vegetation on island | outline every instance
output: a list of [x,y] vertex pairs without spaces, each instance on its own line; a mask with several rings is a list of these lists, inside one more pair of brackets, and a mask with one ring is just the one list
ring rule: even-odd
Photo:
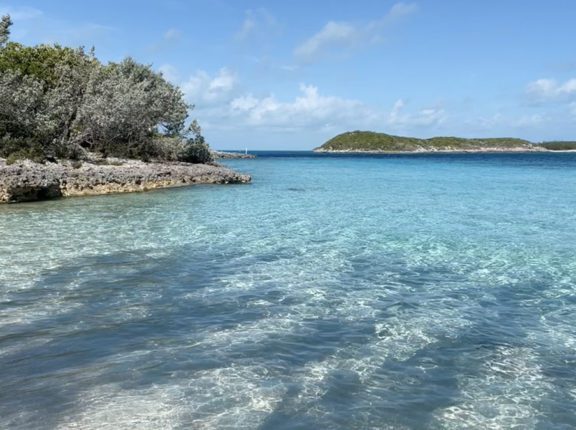
[[481,150],[487,148],[501,150],[533,149],[534,145],[526,140],[514,138],[493,138],[471,139],[456,137],[436,137],[425,139],[398,136],[368,131],[354,131],[341,134],[329,140],[315,150],[322,151],[371,151],[394,152],[438,151],[447,150],[459,150],[466,151]]
[[182,91],[149,66],[128,58],[118,63],[103,63],[96,58],[93,49],[88,52],[83,48],[72,48],[55,45],[26,46],[9,40],[11,21],[9,15],[0,19],[0,157],[6,157],[10,163],[18,159],[30,159],[40,162],[59,159],[81,160],[92,152],[102,156],[130,158],[142,160],[177,161],[204,163],[212,161],[212,156],[197,122],[188,120],[188,111],[193,108],[185,102]]
[[576,150],[576,141],[547,141],[549,142],[544,142],[540,145],[548,150],[557,151],[571,151]]

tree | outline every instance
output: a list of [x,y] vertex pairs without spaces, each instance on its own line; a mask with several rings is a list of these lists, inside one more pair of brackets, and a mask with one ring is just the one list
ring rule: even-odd
[[173,138],[180,133],[187,115],[188,106],[183,100],[183,95],[180,90],[164,80],[160,74],[151,70],[150,66],[141,65],[129,58],[119,63],[113,63],[99,68],[93,72],[87,86],[85,97],[79,111],[76,127],[79,131],[77,138],[88,148],[112,155],[133,157],[139,154],[148,157],[154,157],[154,139],[163,133]]
[[0,156],[19,154],[25,157],[31,154],[36,158],[80,158],[88,151],[106,155],[143,159],[182,160],[193,162],[211,161],[211,154],[198,125],[194,120],[189,130],[184,129],[190,107],[185,101],[181,90],[164,79],[161,74],[153,71],[151,66],[140,64],[129,57],[119,63],[103,64],[97,60],[92,49],[88,55],[83,48],[74,49],[57,45],[25,46],[8,40],[11,18],[4,16],[0,26]]
[[213,155],[205,141],[205,140],[201,133],[201,128],[197,121],[193,120],[188,129],[187,133],[189,136],[184,142],[184,147],[180,156],[181,161],[193,163],[208,163],[213,161]]
[[10,32],[10,26],[13,24],[9,15],[4,15],[0,20],[0,48],[7,43],[9,38]]
[[19,71],[0,72],[0,156],[8,156],[12,155],[21,158],[28,158],[40,161],[45,158],[42,141],[38,138],[42,124],[38,116],[38,112],[42,103],[43,87],[41,83],[29,76],[23,76]]
[[[74,158],[81,149],[70,140],[73,123],[77,115],[77,111],[82,102],[84,92],[92,70],[100,65],[97,60],[85,54],[82,49],[71,49],[58,46],[41,45],[33,47],[26,47],[10,41],[0,52],[0,92],[3,102],[0,111],[0,134],[3,142],[0,153],[12,152],[20,144],[19,152],[26,153],[32,143],[36,150],[40,148],[45,157],[59,157]],[[21,96],[28,93],[27,97]]]

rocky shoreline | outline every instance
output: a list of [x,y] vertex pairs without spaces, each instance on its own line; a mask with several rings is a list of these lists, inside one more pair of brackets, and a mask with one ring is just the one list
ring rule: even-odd
[[250,183],[251,177],[216,164],[158,163],[146,163],[134,160],[109,159],[90,162],[82,162],[64,161],[57,163],[40,164],[29,161],[20,162],[7,166],[4,159],[0,159],[0,203],[10,203],[41,200],[63,197],[145,191],[160,188],[185,186],[195,184],[231,184]]
[[213,151],[212,150],[213,157],[216,159],[252,159],[256,158],[256,156],[252,154],[251,154],[236,152]]

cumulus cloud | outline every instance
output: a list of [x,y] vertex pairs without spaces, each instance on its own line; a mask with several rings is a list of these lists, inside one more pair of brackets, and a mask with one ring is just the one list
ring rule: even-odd
[[576,97],[576,77],[563,82],[559,82],[553,79],[539,79],[533,82],[529,83],[526,90],[528,95],[541,101],[550,100],[559,100],[572,98]]
[[298,60],[306,62],[314,61],[319,57],[336,50],[350,50],[368,44],[380,42],[383,38],[383,31],[401,18],[417,11],[417,6],[413,3],[396,3],[385,16],[378,20],[359,23],[340,22],[330,21],[318,32],[298,46],[294,51],[294,55]]
[[283,99],[273,94],[256,95],[250,92],[243,92],[237,74],[227,68],[221,68],[216,74],[210,74],[205,71],[198,71],[183,81],[179,77],[180,73],[172,65],[166,64],[158,68],[170,81],[179,84],[185,94],[187,101],[196,106],[195,114],[202,122],[206,129],[237,129],[248,128],[255,130],[297,131],[308,132],[313,131],[336,132],[354,129],[368,129],[398,131],[409,133],[413,129],[433,129],[443,124],[447,116],[445,110],[439,106],[410,109],[403,99],[398,99],[391,109],[369,105],[357,100],[322,93],[316,85],[300,84],[297,94],[293,98]]
[[399,99],[395,103],[388,115],[386,119],[386,124],[391,128],[396,129],[400,129],[416,127],[434,127],[442,124],[446,119],[446,111],[441,107],[431,107],[419,109],[415,112],[408,112],[406,109],[406,104],[403,99]]
[[301,84],[299,95],[291,101],[281,101],[272,95],[259,98],[249,94],[235,98],[229,104],[231,116],[244,121],[249,125],[275,128],[296,129],[306,129],[311,127],[327,129],[354,124],[358,126],[374,122],[379,114],[359,101],[330,96],[321,95],[316,86]]
[[237,82],[237,77],[233,72],[226,68],[222,68],[216,75],[212,76],[204,71],[198,71],[181,84],[181,87],[188,100],[193,103],[199,103],[207,104],[220,103],[229,101],[232,94],[235,89]]

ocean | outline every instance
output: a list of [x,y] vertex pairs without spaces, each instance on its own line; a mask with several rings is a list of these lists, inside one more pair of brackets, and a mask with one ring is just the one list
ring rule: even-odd
[[225,164],[254,176],[252,185],[205,185],[156,191],[0,206],[0,428],[13,429],[494,429],[575,429],[576,425],[576,153],[368,155],[332,155],[307,152],[258,152],[255,160],[227,160]]

